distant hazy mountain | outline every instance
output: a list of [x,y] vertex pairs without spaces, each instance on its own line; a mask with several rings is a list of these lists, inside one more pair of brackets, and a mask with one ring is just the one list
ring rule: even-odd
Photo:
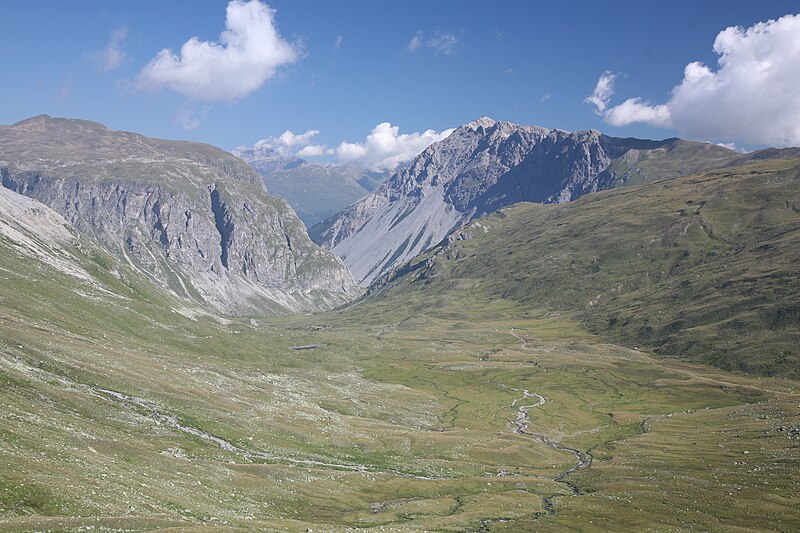
[[262,176],[269,192],[287,200],[305,224],[309,227],[337,213],[347,206],[373,191],[388,177],[389,173],[373,172],[354,166],[310,163],[300,158],[282,156],[276,152],[267,148],[253,149],[235,149],[233,153],[244,160]]
[[306,311],[327,308],[350,300],[360,293],[340,259],[312,243],[299,219],[284,200],[268,195],[259,176],[242,161],[222,150],[205,144],[152,139],[133,133],[113,131],[98,123],[40,116],[9,126],[0,126],[0,174],[4,187],[48,205],[79,231],[96,239],[105,249],[177,295],[229,313],[265,312],[272,310]]
[[675,177],[726,164],[742,157],[739,153],[717,145],[672,139],[656,141],[608,137],[596,131],[572,132],[500,122],[485,117],[459,127],[447,138],[430,146],[405,168],[395,174],[376,191],[310,230],[311,237],[341,257],[361,284],[366,286],[379,275],[437,244],[452,230],[475,218],[515,202],[564,203],[588,193],[621,185]]

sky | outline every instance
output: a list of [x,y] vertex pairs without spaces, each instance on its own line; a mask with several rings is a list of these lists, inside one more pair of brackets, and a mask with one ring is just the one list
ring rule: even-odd
[[800,14],[798,1],[611,2],[455,1],[354,2],[282,0],[156,1],[1,1],[3,37],[0,47],[0,124],[10,124],[38,114],[95,120],[110,127],[162,138],[196,140],[231,149],[255,144],[311,159],[352,163],[379,170],[392,169],[459,125],[482,116],[519,123],[571,130],[597,129],[609,135],[649,138],[681,137],[730,145],[741,150],[770,145],[800,145]]

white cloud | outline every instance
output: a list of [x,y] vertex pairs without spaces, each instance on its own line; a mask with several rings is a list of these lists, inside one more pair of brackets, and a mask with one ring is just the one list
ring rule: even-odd
[[296,134],[288,130],[287,130],[276,139],[276,147],[280,149],[290,150],[294,148],[308,145],[311,141],[311,139],[319,134],[319,130],[308,130],[302,134]]
[[736,151],[741,153],[745,153],[747,151],[740,148],[734,143],[715,143],[719,146],[726,148],[730,150]]
[[644,102],[639,98],[631,98],[621,104],[608,109],[603,113],[605,117],[606,122],[615,126],[622,126],[630,124],[634,122],[646,122],[656,126],[664,127],[668,127],[672,126],[669,108],[665,105],[653,105]]
[[335,46],[334,44],[335,49],[339,49],[342,46],[344,39],[342,35],[337,35],[335,42]]
[[377,125],[367,137],[363,143],[342,142],[335,150],[335,156],[338,162],[355,164],[371,170],[394,170],[403,163],[410,161],[430,145],[449,136],[453,130],[449,129],[442,132],[431,130],[400,135],[398,126],[394,126],[388,122],[384,122]]
[[261,87],[275,72],[278,67],[297,61],[298,53],[295,47],[281,38],[274,23],[275,11],[257,0],[231,0],[226,9],[226,31],[222,32],[218,42],[201,41],[194,36],[182,45],[179,56],[168,49],[161,50],[139,74],[138,85],[139,89],[158,89],[165,87],[196,100],[215,101],[234,101],[247,95]]
[[422,32],[419,31],[414,34],[405,49],[409,52],[415,52],[419,50],[422,46],[423,42]]
[[345,162],[347,163],[354,162],[359,159],[363,159],[369,152],[368,148],[361,144],[344,141],[335,150],[335,155],[340,162]]
[[445,33],[438,31],[432,36],[426,39],[421,31],[417,31],[412,37],[405,49],[411,53],[419,51],[424,47],[438,54],[449,55],[453,55],[461,44],[460,40],[460,36],[452,33]]
[[319,134],[319,130],[309,130],[300,135],[288,130],[277,137],[268,137],[258,141],[253,146],[239,146],[231,152],[238,156],[250,151],[257,157],[277,154],[286,157],[310,158],[332,156],[337,162],[349,164],[376,171],[393,170],[414,158],[431,144],[448,136],[454,130],[450,129],[440,132],[429,130],[407,134],[400,134],[399,127],[385,122],[374,127],[363,142],[341,142],[336,148],[331,148],[324,144],[312,144],[315,137]]
[[551,99],[552,97],[551,93],[545,93],[540,99],[540,103],[543,103]]
[[611,97],[614,93],[614,85],[617,75],[610,72],[611,71],[605,71],[600,77],[592,94],[584,100],[595,106],[597,114],[603,114],[606,110]]
[[460,44],[460,37],[450,33],[441,33],[438,30],[434,36],[427,40],[426,45],[438,54],[451,55],[455,52]]
[[[613,92],[613,77],[611,81],[608,97],[594,99],[598,91],[587,99],[610,124],[621,126],[636,122],[644,122],[659,126],[672,126],[678,129],[681,136],[694,139],[712,139],[730,142],[737,141],[749,145],[800,145],[800,30],[800,15],[787,15],[779,19],[756,24],[749,28],[730,27],[717,34],[713,49],[719,56],[716,70],[696,61],[685,66],[683,79],[673,90],[667,103],[656,105],[647,103],[638,98],[629,99],[617,106],[608,108],[608,100]],[[600,77],[601,82],[609,73]]]
[[[310,147],[313,138],[319,134],[319,130],[308,130],[304,133],[300,134],[296,134],[288,129],[277,137],[269,137],[259,140],[251,146],[239,146],[231,152],[238,156],[248,150],[252,150],[256,154],[269,155],[273,152],[283,156],[296,156],[304,157],[300,155],[303,150]],[[305,155],[312,155],[312,148]]]
[[297,151],[296,155],[301,158],[312,157],[318,157],[326,155],[333,155],[333,150],[328,148],[324,145],[308,145]]
[[122,66],[129,56],[123,51],[122,45],[127,36],[127,28],[121,27],[114,30],[111,34],[110,40],[103,49],[92,54],[91,58],[99,70],[104,71],[109,71],[114,70]]

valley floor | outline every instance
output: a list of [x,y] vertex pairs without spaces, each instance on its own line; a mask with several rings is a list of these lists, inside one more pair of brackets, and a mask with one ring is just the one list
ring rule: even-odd
[[[107,309],[78,321],[76,309],[46,307],[5,290],[0,315],[0,530],[186,530],[340,531],[348,529],[395,531],[513,531],[544,530],[673,531],[787,531],[800,529],[800,384],[792,381],[736,375],[708,367],[655,358],[639,351],[606,344],[582,331],[571,318],[495,300],[466,308],[439,302],[428,314],[404,316],[401,309],[374,315],[375,307],[307,317],[229,321],[207,316],[189,318],[175,311],[151,317],[134,306],[125,322],[113,322]],[[315,344],[317,349],[290,349]]]

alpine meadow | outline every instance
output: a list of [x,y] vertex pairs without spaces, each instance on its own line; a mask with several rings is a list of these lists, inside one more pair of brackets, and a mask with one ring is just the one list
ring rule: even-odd
[[0,94],[0,246],[0,531],[525,532],[523,531],[800,532],[800,20],[794,2],[621,3],[437,2],[375,3],[262,0],[26,3],[13,0],[0,4],[7,31],[0,55],[7,77]]

